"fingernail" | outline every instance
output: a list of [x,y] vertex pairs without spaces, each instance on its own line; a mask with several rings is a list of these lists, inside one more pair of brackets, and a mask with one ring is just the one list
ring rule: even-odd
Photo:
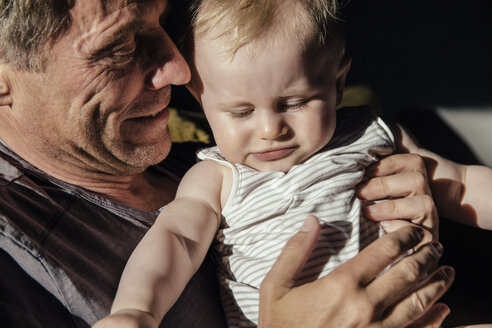
[[303,224],[299,230],[299,231],[303,232],[307,232],[312,230],[314,227],[315,225],[314,218],[310,216],[306,218]]
[[451,267],[445,267],[441,269],[438,275],[436,275],[436,278],[440,280],[442,279],[447,282],[453,281],[454,277],[454,269]]
[[372,217],[376,215],[377,215],[378,209],[378,208],[377,204],[373,203],[372,204],[365,206],[364,207],[364,214],[366,214],[368,216]]
[[419,227],[417,228],[416,229],[416,230],[418,237],[422,239],[425,235],[424,229]]
[[443,253],[443,247],[441,243],[437,242],[432,242],[432,246],[435,248],[439,255],[442,255]]
[[451,312],[450,308],[448,307],[446,307],[446,309],[444,313],[443,314],[443,318],[446,318]]
[[446,281],[450,281],[454,279],[454,276],[455,272],[453,268],[449,267],[445,267],[442,271],[444,277]]
[[385,227],[386,228],[390,226],[391,225],[391,221],[389,220],[383,220],[385,221],[380,221],[381,226]]

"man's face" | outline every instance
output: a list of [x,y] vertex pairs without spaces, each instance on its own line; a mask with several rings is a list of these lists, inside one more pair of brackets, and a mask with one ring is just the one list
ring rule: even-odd
[[26,142],[54,158],[88,170],[113,174],[129,174],[142,171],[148,166],[159,162],[167,156],[171,143],[167,127],[168,113],[167,107],[171,94],[170,84],[186,84],[190,75],[188,67],[171,40],[159,24],[168,3],[163,0],[123,1],[79,0],[71,11],[72,23],[68,31],[59,39],[48,53],[46,70],[40,73],[16,72],[12,115],[17,126],[26,136]]

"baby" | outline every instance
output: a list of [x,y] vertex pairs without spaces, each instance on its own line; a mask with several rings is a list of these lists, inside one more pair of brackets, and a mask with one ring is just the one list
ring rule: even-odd
[[395,139],[389,127],[367,108],[355,108],[336,111],[350,66],[350,59],[344,55],[344,37],[337,14],[336,1],[320,0],[203,0],[196,3],[192,26],[185,52],[194,73],[190,87],[202,107],[212,129],[217,146],[199,152],[200,161],[183,178],[174,201],[165,207],[156,222],[133,253],[126,267],[111,312],[146,319],[148,327],[157,325],[176,300],[201,263],[215,237],[223,305],[229,327],[254,327],[258,322],[259,286],[276,259],[285,243],[299,229],[307,215],[315,214],[322,224],[321,236],[298,281],[304,283],[325,275],[337,266],[351,258],[383,232],[378,224],[364,219],[361,213],[361,202],[355,195],[355,186],[361,182],[365,167],[395,150]]

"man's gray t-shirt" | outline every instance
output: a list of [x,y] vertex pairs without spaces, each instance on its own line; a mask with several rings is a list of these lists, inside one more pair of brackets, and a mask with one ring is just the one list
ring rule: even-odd
[[[126,206],[99,195],[58,180],[38,170],[21,159],[0,143],[0,249],[1,276],[0,281],[0,327],[87,327],[108,313],[123,269],[130,254],[157,217],[158,212],[149,212]],[[207,260],[187,286],[181,297],[165,318],[162,327],[220,327],[224,325],[217,290],[214,265]],[[174,147],[173,152],[162,165],[151,168],[169,176],[180,176],[188,167],[172,155],[193,154],[193,150],[182,149],[185,145]]]

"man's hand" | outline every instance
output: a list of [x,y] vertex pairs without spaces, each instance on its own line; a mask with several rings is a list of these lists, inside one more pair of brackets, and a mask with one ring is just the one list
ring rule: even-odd
[[[368,168],[365,175],[369,179],[358,187],[357,195],[367,203],[363,208],[364,216],[369,219],[382,222],[382,225],[386,232],[391,232],[409,224],[407,220],[426,229],[428,232],[422,241],[438,240],[438,217],[436,207],[433,200],[428,180],[427,170],[423,160],[418,154],[395,154],[382,159]],[[380,202],[374,203],[379,200],[385,200]]]
[[260,301],[259,328],[300,327],[306,328],[323,327],[438,327],[450,310],[445,304],[433,304],[451,285],[455,271],[449,267],[441,267],[434,270],[442,251],[439,243],[435,242],[423,245],[413,254],[403,259],[383,274],[381,272],[410,249],[420,243],[424,235],[423,229],[413,226],[406,226],[375,241],[355,257],[319,280],[296,287],[295,282],[297,275],[302,269],[318,238],[320,229],[317,219],[309,216],[300,232],[288,241],[276,263],[264,280],[260,289]]
[[157,328],[158,325],[153,317],[148,313],[142,311],[134,310],[120,310],[104,318],[96,323],[92,328]]

